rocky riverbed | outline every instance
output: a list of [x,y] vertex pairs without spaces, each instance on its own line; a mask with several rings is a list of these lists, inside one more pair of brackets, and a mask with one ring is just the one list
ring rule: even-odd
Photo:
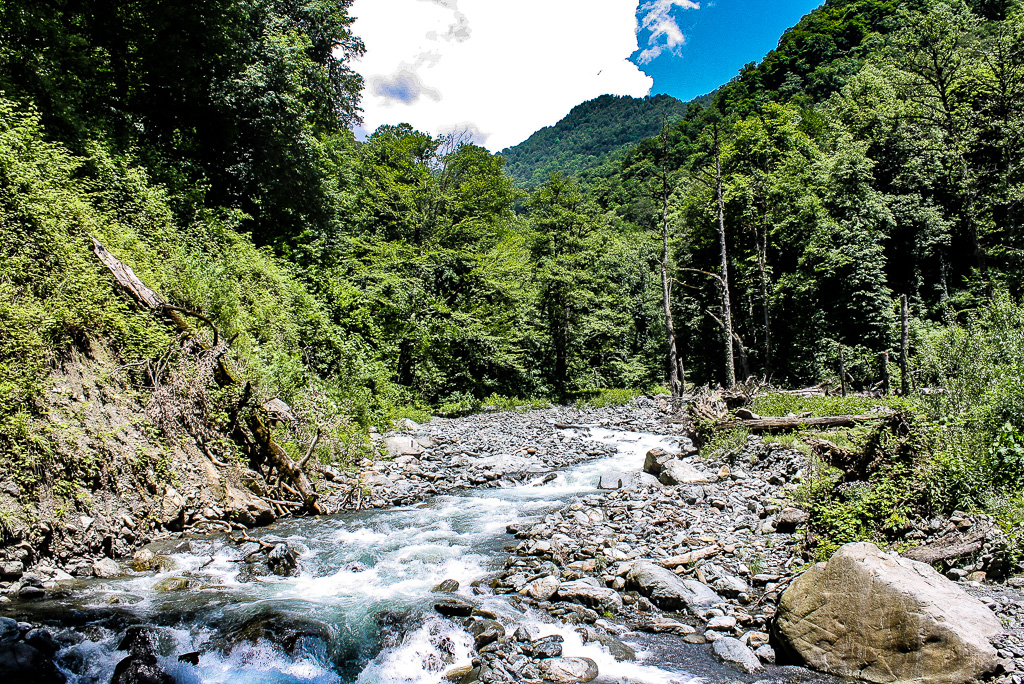
[[[253,657],[244,642],[266,649],[274,672],[292,671],[300,662],[310,677],[278,676],[262,680],[335,682],[550,681],[654,682],[792,680],[828,680],[827,676],[791,665],[774,629],[781,596],[809,563],[804,514],[792,497],[810,467],[804,453],[752,438],[730,457],[713,460],[697,455],[683,421],[666,398],[641,398],[629,406],[603,409],[558,408],[526,413],[495,413],[415,425],[379,438],[389,457],[361,462],[357,476],[331,472],[329,502],[349,514],[279,523],[239,546],[222,536],[164,541],[141,551],[132,564],[97,561],[96,578],[83,583],[39,565],[4,585],[0,610],[22,621],[0,625],[0,670],[34,658],[60,665],[60,674],[78,682],[164,681],[118,679],[114,666],[135,658],[135,667],[173,674],[176,681],[251,681]],[[1000,684],[1024,684],[1024,615],[1020,577],[996,584],[986,580],[984,553],[965,567],[948,567],[948,576],[998,616],[1002,630],[992,637],[996,668],[987,676]],[[909,533],[926,541],[987,523],[967,516],[921,522]],[[151,635],[131,642],[162,648],[118,650],[133,628]],[[339,642],[338,625],[360,625],[347,642]],[[62,605],[74,605],[74,625],[59,617]],[[616,450],[633,453],[626,468]]]

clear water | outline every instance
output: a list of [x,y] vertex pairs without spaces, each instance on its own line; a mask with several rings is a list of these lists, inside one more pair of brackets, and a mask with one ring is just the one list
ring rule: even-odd
[[[300,576],[261,578],[253,583],[238,581],[237,548],[220,538],[193,544],[191,552],[172,554],[176,569],[119,580],[93,581],[63,607],[63,622],[83,640],[59,653],[59,660],[73,683],[109,682],[115,665],[125,654],[116,649],[126,623],[160,624],[162,664],[180,683],[278,683],[441,684],[446,670],[470,663],[471,637],[432,611],[433,587],[448,578],[460,581],[460,595],[475,598],[507,624],[528,623],[535,637],[557,633],[565,638],[564,655],[586,655],[599,663],[603,681],[666,682],[685,681],[689,678],[639,664],[617,663],[600,644],[584,644],[573,630],[548,621],[546,615],[522,615],[497,596],[473,596],[470,584],[499,569],[503,547],[514,541],[506,532],[507,525],[545,515],[575,497],[595,492],[599,476],[606,471],[640,470],[646,452],[655,446],[675,450],[679,439],[593,428],[587,433],[562,431],[568,438],[596,440],[619,447],[616,455],[578,465],[549,482],[504,489],[474,490],[458,496],[443,496],[409,507],[279,523],[259,531],[259,538],[284,540],[300,551]],[[265,640],[229,642],[222,637],[259,615],[268,617],[271,625],[297,624],[311,635],[299,637],[289,653]],[[155,588],[162,580],[187,575],[194,584],[187,591],[159,592]],[[198,666],[178,662],[176,655],[201,650]]]

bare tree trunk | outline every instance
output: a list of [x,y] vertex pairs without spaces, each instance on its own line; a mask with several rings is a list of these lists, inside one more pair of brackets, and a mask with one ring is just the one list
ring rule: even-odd
[[883,351],[880,355],[880,359],[882,379],[882,393],[886,396],[890,394],[890,378],[888,366],[889,362],[889,351]]
[[714,123],[713,129],[718,215],[718,226],[720,253],[720,282],[722,290],[722,299],[721,306],[723,330],[723,338],[726,367],[726,387],[732,387],[736,384],[735,371],[735,365],[732,345],[733,339],[733,329],[728,276],[728,262],[724,218],[724,203],[722,191],[722,179],[720,157],[720,144],[718,124]]
[[681,359],[678,358],[673,317],[671,305],[671,293],[670,280],[668,272],[669,251],[668,238],[668,200],[669,192],[666,160],[667,156],[667,141],[663,129],[662,134],[663,153],[662,166],[662,230],[663,252],[661,264],[661,272],[663,295],[663,305],[666,319],[667,347],[671,396],[678,397],[683,394],[685,379]]
[[769,303],[769,287],[766,264],[767,256],[767,219],[765,219],[760,232],[755,226],[755,240],[758,256],[758,264],[761,288],[763,320],[765,335],[765,364],[767,372],[771,374],[773,363]]
[[840,371],[841,397],[846,398],[847,396],[846,366],[845,363],[845,355],[843,346],[840,343],[839,349]]
[[900,359],[901,375],[901,395],[905,397],[909,394],[908,360],[909,342],[909,313],[908,298],[905,293],[901,298],[901,314],[902,324],[901,347]]

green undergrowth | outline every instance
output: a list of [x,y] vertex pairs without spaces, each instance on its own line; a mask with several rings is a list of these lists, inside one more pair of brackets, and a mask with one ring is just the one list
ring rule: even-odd
[[905,410],[914,406],[915,402],[898,396],[874,397],[849,396],[844,398],[840,396],[818,396],[802,397],[798,395],[778,393],[766,393],[756,397],[751,408],[753,412],[765,417],[776,416],[798,415],[806,413],[811,417],[822,417],[865,414],[870,413],[872,408],[881,406],[896,410]]

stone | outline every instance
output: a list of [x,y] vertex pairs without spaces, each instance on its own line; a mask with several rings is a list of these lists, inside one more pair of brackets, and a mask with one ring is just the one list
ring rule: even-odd
[[641,561],[633,564],[627,576],[627,585],[635,588],[659,608],[666,610],[694,609],[712,606],[724,600],[709,587],[695,580],[684,580],[668,570],[648,561]]
[[558,591],[560,584],[560,580],[552,576],[545,576],[532,581],[526,584],[519,592],[523,594],[540,601],[544,601],[548,600]]
[[636,471],[628,472],[622,472],[613,471],[602,474],[599,478],[597,488],[606,490],[625,489],[631,489],[643,486],[660,484],[657,478],[649,473]]
[[641,626],[641,631],[652,633],[662,633],[675,634],[681,636],[695,633],[696,629],[690,625],[666,618],[661,617],[650,621]]
[[723,574],[714,580],[711,585],[714,590],[723,596],[730,598],[735,598],[747,592],[748,588],[746,582],[740,578],[733,575]]
[[92,572],[95,577],[105,579],[117,578],[123,574],[120,567],[117,562],[109,558],[104,558],[93,563],[92,568]]
[[153,585],[153,590],[160,593],[183,591],[189,588],[189,580],[184,577],[169,577],[159,581]]
[[761,416],[745,408],[740,408],[735,411],[735,415],[737,419],[744,420],[760,420]]
[[25,568],[24,563],[20,561],[9,561],[0,563],[0,579],[10,581],[19,579],[24,572]]
[[64,684],[66,678],[57,668],[53,662],[37,649],[25,643],[0,643],[0,682],[15,684]]
[[662,484],[669,485],[675,485],[704,482],[708,482],[710,478],[707,473],[699,470],[687,461],[679,460],[672,460],[664,464],[658,479]]
[[225,510],[225,517],[248,527],[256,527],[268,525],[276,520],[276,515],[269,504],[248,491],[227,485],[224,491],[224,498],[222,504]]
[[20,638],[20,630],[17,621],[6,617],[0,617],[0,644],[12,643]]
[[156,556],[152,550],[145,548],[141,548],[134,553],[131,563],[131,568],[137,572],[145,572],[153,569]]
[[468,628],[469,633],[474,637],[475,643],[475,647],[478,651],[487,645],[505,636],[505,629],[500,623],[492,619],[481,619],[473,622]]
[[159,665],[155,655],[149,653],[131,654],[120,661],[116,666],[110,684],[175,684],[174,678],[162,669]]
[[768,644],[763,644],[754,650],[754,654],[762,661],[769,664],[775,664],[776,660],[776,654],[774,648]]
[[717,616],[710,620],[707,625],[707,629],[717,631],[730,631],[737,625],[737,621],[735,617],[729,616]]
[[560,583],[557,592],[558,598],[580,604],[603,611],[620,611],[623,606],[622,599],[618,592],[611,588],[595,586],[582,580]]
[[657,476],[661,474],[664,464],[674,459],[673,455],[660,448],[654,448],[647,452],[643,468],[644,472]]
[[752,650],[737,639],[729,637],[722,637],[712,642],[711,652],[718,659],[748,674],[754,674],[764,669],[759,659]]
[[459,591],[460,584],[457,580],[451,579],[446,579],[432,589],[434,592],[449,593],[453,593]]
[[167,486],[160,503],[158,516],[161,524],[168,529],[179,530],[183,527],[184,522],[183,517],[185,504],[185,500],[177,490],[171,486]]
[[637,661],[637,655],[634,649],[617,638],[602,630],[591,628],[587,628],[587,642],[595,642],[604,646],[617,661]]
[[274,547],[267,555],[267,561],[269,569],[273,574],[284,577],[299,576],[298,563],[298,554],[285,543],[278,543]]
[[997,668],[997,655],[988,638],[1002,632],[1002,625],[990,609],[924,563],[884,553],[872,544],[863,542],[844,545],[825,563],[816,564],[793,581],[780,600],[776,628],[780,641],[812,667],[837,676],[857,678],[880,684],[913,680],[922,684],[955,684],[979,678]]
[[424,449],[415,438],[407,435],[395,435],[385,438],[385,448],[389,456],[395,458],[405,455],[417,456],[423,453]]
[[558,684],[573,684],[589,682],[597,678],[599,671],[596,662],[589,658],[574,657],[570,658],[553,658],[540,661],[538,666],[543,679]]
[[27,632],[24,638],[25,643],[40,651],[46,658],[53,658],[59,648],[53,636],[48,630],[40,628],[33,628]]
[[435,603],[434,608],[438,613],[446,617],[467,617],[471,615],[476,607],[473,603],[460,598],[453,597],[444,599]]
[[792,507],[786,507],[779,515],[775,523],[776,531],[782,533],[791,533],[795,532],[797,528],[805,524],[809,518],[809,514],[805,511]]
[[563,637],[559,635],[550,635],[524,645],[523,650],[527,655],[540,659],[547,658],[556,658],[562,655],[563,649]]

